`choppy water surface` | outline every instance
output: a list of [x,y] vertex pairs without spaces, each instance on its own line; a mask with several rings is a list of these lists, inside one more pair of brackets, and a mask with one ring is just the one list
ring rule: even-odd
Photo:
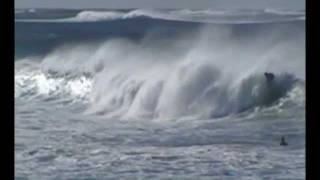
[[[277,11],[272,9],[245,11],[189,10],[45,10],[30,9],[32,10],[16,10],[16,26],[15,39],[16,47],[15,70],[15,173],[16,179],[305,179],[305,30],[304,11]],[[266,79],[264,72],[271,72],[276,76],[271,82]],[[289,146],[280,146],[280,137],[285,137]]]

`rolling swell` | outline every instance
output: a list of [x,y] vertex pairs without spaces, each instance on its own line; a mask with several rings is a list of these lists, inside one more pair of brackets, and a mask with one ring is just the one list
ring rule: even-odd
[[[272,31],[257,27],[251,36],[239,36],[242,32],[237,25],[236,31],[233,27],[216,27],[204,26],[197,31],[172,38],[159,38],[159,31],[145,33],[139,41],[128,38],[112,38],[102,41],[88,43],[78,42],[55,46],[54,50],[37,59],[21,60],[16,62],[16,98],[31,97],[45,99],[49,96],[59,100],[64,99],[78,99],[77,103],[84,103],[86,107],[84,113],[102,115],[107,117],[130,118],[152,118],[169,119],[189,116],[196,117],[220,117],[238,113],[259,107],[271,106],[289,96],[293,89],[301,86],[295,85],[304,81],[304,53],[296,50],[303,49],[304,36],[299,26],[292,26],[291,33],[284,33],[281,27]],[[267,83],[263,74],[266,70],[275,73],[276,79],[271,83]],[[262,35],[265,39],[261,40]]]
[[30,56],[43,56],[52,51],[57,47],[72,42],[75,44],[95,42],[103,42],[110,39],[119,38],[124,38],[139,42],[149,33],[156,33],[157,39],[168,38],[174,38],[186,33],[190,34],[199,30],[204,24],[191,22],[186,23],[177,21],[155,20],[148,18],[140,17],[140,18],[121,20],[123,21],[101,22],[95,22],[94,24],[90,22],[76,23],[54,23],[46,22],[42,23],[32,22],[15,22],[16,29],[15,32],[15,56],[19,59]]
[[194,36],[204,27],[228,26],[235,35],[238,35],[234,38],[245,38],[253,36],[261,35],[263,31],[268,34],[275,29],[292,29],[289,31],[283,32],[283,36],[294,36],[305,30],[304,27],[305,21],[293,21],[268,23],[254,24],[222,24],[218,25],[196,22],[187,22],[171,20],[153,19],[142,17],[131,19],[126,19],[119,21],[102,22],[63,23],[55,23],[45,22],[41,23],[33,22],[15,22],[15,55],[16,59],[21,59],[30,56],[44,56],[52,51],[57,47],[72,42],[75,44],[95,42],[103,42],[110,39],[119,38],[124,38],[138,42],[143,40],[147,36],[152,36],[154,40],[161,39],[170,39],[185,35],[190,36]]
[[30,13],[26,13],[24,17],[18,17],[17,22],[36,22],[73,23],[107,21],[122,20],[138,18],[143,17],[155,19],[169,20],[190,22],[213,23],[259,23],[280,21],[297,20],[301,19],[305,17],[305,11],[290,11],[270,9],[256,10],[227,10],[191,10],[187,9],[179,10],[175,10],[135,9],[133,10],[82,10],[77,13],[71,18],[69,14],[76,13],[71,11],[64,12],[67,17],[65,18],[57,17],[57,14],[51,14],[58,18],[43,18],[43,16],[39,19],[36,18],[26,19],[26,17],[30,16]]

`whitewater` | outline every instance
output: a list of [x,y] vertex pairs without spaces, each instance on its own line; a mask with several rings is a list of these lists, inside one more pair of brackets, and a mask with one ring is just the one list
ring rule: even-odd
[[[305,11],[294,11],[269,9],[255,10],[170,10],[152,9],[116,10],[74,10],[20,9],[15,12],[15,179],[305,179]],[[276,76],[271,83],[265,77],[264,72],[271,72]],[[280,146],[281,136],[286,138],[289,146]]]

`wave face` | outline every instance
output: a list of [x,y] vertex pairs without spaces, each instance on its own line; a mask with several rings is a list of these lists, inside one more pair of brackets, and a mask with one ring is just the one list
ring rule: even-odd
[[[257,10],[140,10],[53,10],[33,9],[16,11],[15,36],[15,177],[23,179],[74,179],[74,177],[83,177],[87,179],[130,179],[134,177],[141,179],[164,179],[173,177],[177,179],[292,179],[305,177],[305,20],[289,20],[303,17],[304,12],[293,11]],[[278,146],[282,135],[286,138],[289,146]],[[274,79],[269,81],[264,72],[274,73]],[[238,23],[243,21],[256,23]]]
[[[227,26],[216,27],[205,26],[190,34],[186,33],[174,39],[160,39],[157,33],[151,34],[138,41],[120,38],[113,38],[100,42],[69,44],[59,46],[39,60],[31,60],[37,67],[34,71],[28,60],[17,61],[19,69],[16,73],[17,97],[23,96],[27,93],[34,95],[45,94],[49,96],[61,93],[84,97],[90,101],[85,113],[105,115],[109,117],[126,118],[139,118],[143,117],[152,118],[176,118],[190,116],[194,116],[203,118],[218,117],[241,112],[258,107],[268,106],[285,97],[295,87],[297,82],[304,81],[304,63],[303,58],[305,53],[301,51],[304,41],[304,35],[299,31],[299,27],[292,26],[292,32],[296,33],[294,39],[278,30],[271,33],[264,30],[256,31],[254,37],[238,38],[237,31]],[[268,84],[263,72],[273,72],[277,78],[272,82]],[[267,39],[261,40],[260,36]]]

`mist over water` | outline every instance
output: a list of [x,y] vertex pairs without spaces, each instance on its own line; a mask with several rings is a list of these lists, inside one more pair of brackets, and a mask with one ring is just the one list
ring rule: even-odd
[[[41,31],[34,31],[36,38],[32,40],[36,47],[45,44],[48,48],[37,53],[37,48],[31,53],[20,38],[16,39],[19,49],[15,63],[16,136],[17,174],[22,177],[38,178],[42,177],[53,178],[78,177],[83,175],[97,179],[129,177],[164,178],[166,174],[183,178],[182,174],[190,174],[185,177],[204,177],[223,178],[250,177],[304,177],[304,162],[305,64],[305,26],[301,21],[291,22],[264,23],[260,24],[191,24],[194,22],[160,20],[143,18],[138,15],[129,20],[123,19],[104,22],[93,22],[83,25],[92,27],[91,31],[83,27],[68,22],[16,21],[18,27],[25,28],[25,33],[21,30],[15,36],[24,37],[33,28],[45,23],[52,27]],[[282,136],[287,136],[290,146],[286,149],[281,147],[278,140]],[[266,78],[264,72],[272,72],[276,78],[270,83]],[[275,169],[288,169],[289,165],[293,170],[289,172],[278,171]],[[88,11],[81,11],[76,17],[83,16]],[[145,24],[139,27],[132,26],[137,23]],[[136,11],[120,12],[127,15]],[[98,12],[109,16],[111,12]],[[83,36],[87,32],[96,36]],[[64,38],[62,34],[69,34],[68,38]],[[187,167],[180,166],[184,161]],[[118,175],[117,168],[123,172]],[[101,31],[104,27],[108,33]],[[223,153],[226,157],[219,159]],[[79,30],[71,34],[73,29]],[[60,172],[57,177],[54,172]]]

